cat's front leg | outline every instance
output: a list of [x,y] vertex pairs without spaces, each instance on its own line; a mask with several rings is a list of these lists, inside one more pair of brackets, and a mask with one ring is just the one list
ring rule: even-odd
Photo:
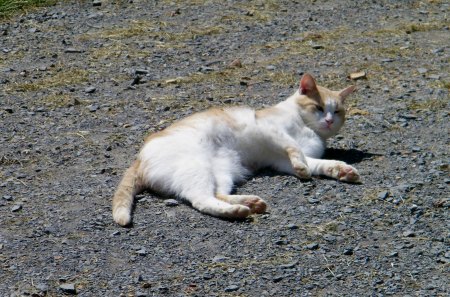
[[307,163],[313,175],[324,175],[341,181],[352,182],[360,182],[360,176],[357,170],[353,166],[349,165],[344,162],[335,160],[329,160],[317,159],[306,157]]
[[292,147],[287,147],[286,150],[288,156],[295,174],[298,177],[302,179],[310,179],[311,177],[311,172],[309,168],[308,167],[306,159],[303,153],[300,149]]

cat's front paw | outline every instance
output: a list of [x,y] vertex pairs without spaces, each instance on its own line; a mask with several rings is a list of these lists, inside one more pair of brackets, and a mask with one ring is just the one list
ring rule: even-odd
[[307,165],[306,165],[302,163],[297,163],[293,165],[293,168],[297,177],[298,177],[301,179],[310,179],[311,177],[311,172]]
[[357,170],[353,167],[343,162],[336,162],[336,163],[329,167],[326,171],[327,175],[331,177],[335,178],[341,181],[350,182],[356,183],[360,181],[360,176]]

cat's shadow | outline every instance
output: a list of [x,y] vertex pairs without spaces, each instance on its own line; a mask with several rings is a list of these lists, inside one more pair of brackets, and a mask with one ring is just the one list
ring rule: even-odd
[[[372,153],[355,149],[347,149],[331,148],[327,148],[324,155],[321,159],[334,160],[342,161],[348,164],[356,164],[361,162],[367,159],[371,159],[375,156],[380,156],[380,154]],[[264,168],[257,171],[253,176],[268,176],[272,177],[277,176],[289,176],[289,174],[282,173],[277,171],[270,168]],[[237,186],[245,184],[247,181],[241,183],[243,184],[238,184]],[[321,176],[321,178],[328,178],[324,176]]]
[[375,156],[380,156],[380,154],[372,153],[367,152],[355,149],[347,149],[331,148],[327,148],[323,157],[321,158],[331,160],[337,160],[346,162],[348,164],[354,164],[362,162],[362,161],[367,159],[371,159]]

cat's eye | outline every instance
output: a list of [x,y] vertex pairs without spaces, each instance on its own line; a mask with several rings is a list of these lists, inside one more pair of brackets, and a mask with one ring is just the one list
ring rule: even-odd
[[333,113],[337,114],[341,112],[340,110],[337,110]]
[[317,105],[316,107],[318,111],[323,112],[324,112],[324,109],[320,106]]

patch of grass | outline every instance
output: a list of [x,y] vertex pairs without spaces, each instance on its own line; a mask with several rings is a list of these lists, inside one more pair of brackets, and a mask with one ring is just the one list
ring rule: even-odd
[[448,104],[448,99],[440,98],[433,98],[423,101],[419,101],[413,100],[408,106],[409,109],[414,110],[423,110],[438,111],[446,108]]
[[3,18],[7,17],[13,14],[31,7],[38,7],[54,5],[57,1],[58,0],[0,0],[0,19]]
[[[128,38],[143,36],[150,37],[157,39],[161,39],[167,42],[182,42],[187,40],[194,39],[199,36],[207,36],[222,33],[225,29],[220,25],[215,26],[203,27],[189,26],[180,32],[174,32],[169,30],[172,25],[171,23],[158,21],[138,21],[132,20],[127,27],[121,26],[105,29],[100,29],[94,32],[85,34],[79,37],[80,40],[88,40],[101,38],[105,39],[122,40]],[[170,44],[171,48],[174,44]]]
[[450,22],[446,21],[442,22],[433,22],[421,23],[417,22],[405,23],[401,23],[393,27],[388,27],[373,31],[366,32],[366,36],[378,36],[395,35],[410,34],[416,32],[426,32],[434,30],[438,30],[448,26]]
[[73,105],[77,102],[71,95],[67,94],[50,94],[50,95],[37,98],[36,103],[37,104],[41,104],[47,107],[48,108],[55,109],[53,108],[67,107]]
[[26,92],[44,90],[62,86],[73,85],[88,81],[88,71],[80,69],[67,69],[64,71],[56,72],[55,75],[31,82],[24,83],[18,84],[14,84],[8,89],[10,90]]

